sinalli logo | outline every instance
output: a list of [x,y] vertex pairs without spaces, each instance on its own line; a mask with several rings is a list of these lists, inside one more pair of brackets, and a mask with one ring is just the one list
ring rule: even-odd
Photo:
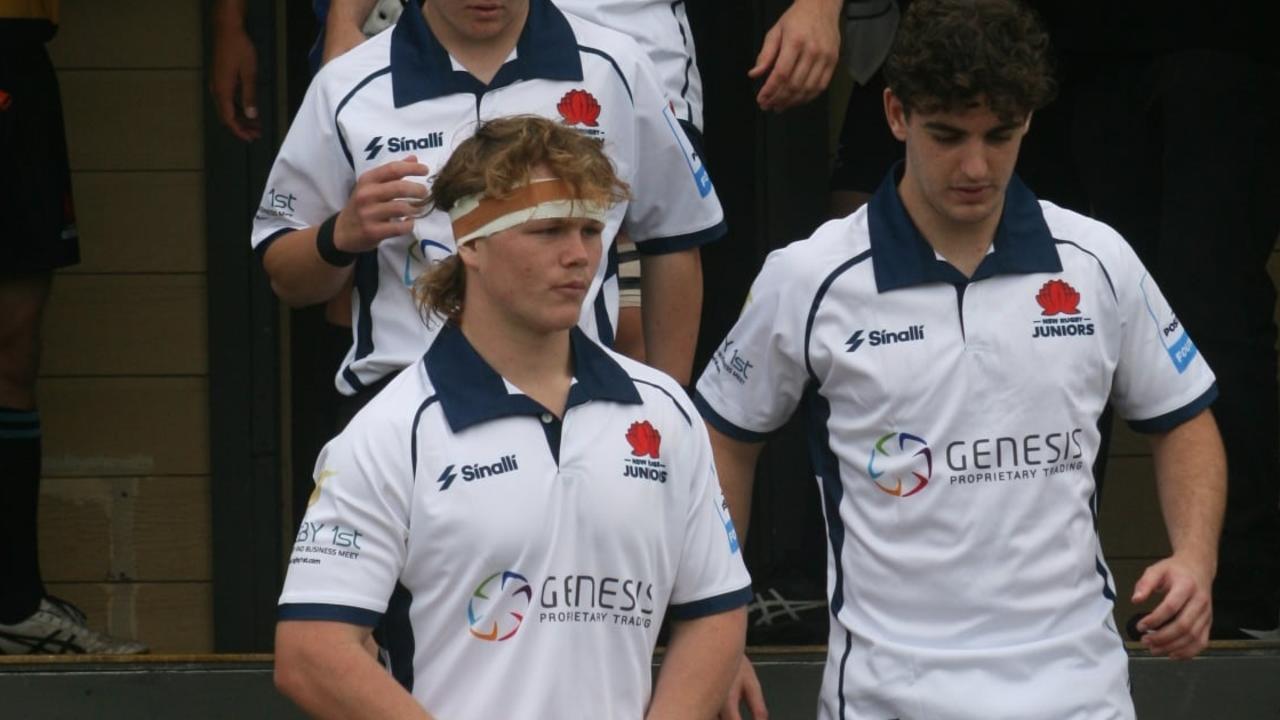
[[487,464],[471,464],[462,466],[459,471],[455,472],[455,465],[451,464],[446,467],[437,480],[441,492],[449,489],[459,477],[465,482],[471,482],[475,480],[505,474],[519,469],[516,454],[502,456],[498,461]]
[[373,137],[365,147],[366,159],[372,161],[377,157],[385,146],[389,153],[399,153],[438,148],[443,146],[443,132],[431,132],[425,136],[417,138],[403,137],[389,137],[384,144],[382,135]]
[[927,442],[921,437],[905,432],[891,432],[880,437],[873,447],[867,467],[868,474],[880,491],[893,496],[905,498],[917,494],[927,486],[932,475],[932,454]]
[[888,329],[872,330],[864,339],[864,330],[856,330],[846,342],[848,354],[855,352],[865,343],[872,347],[900,343],[920,341],[924,339],[924,325],[911,325],[907,330],[896,331]]
[[481,581],[474,590],[467,606],[467,616],[470,634],[477,639],[498,642],[508,640],[518,632],[532,600],[532,589],[527,579],[519,573],[512,570],[505,570],[493,574]]

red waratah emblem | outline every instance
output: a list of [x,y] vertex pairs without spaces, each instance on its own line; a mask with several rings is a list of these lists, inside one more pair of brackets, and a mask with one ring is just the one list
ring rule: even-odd
[[1045,283],[1037,294],[1036,299],[1042,309],[1042,315],[1047,316],[1062,314],[1072,315],[1079,314],[1078,304],[1080,300],[1080,295],[1071,285],[1064,281],[1055,279]]
[[0,90],[0,111],[7,111],[12,103],[12,96],[7,92],[3,90]]
[[560,113],[565,123],[571,125],[580,124],[590,127],[596,127],[601,108],[598,102],[589,92],[579,89],[569,91],[563,96],[557,105],[557,109]]
[[661,438],[659,432],[647,421],[632,423],[625,436],[632,448],[632,455],[639,457],[648,456],[655,459],[659,459],[659,450]]

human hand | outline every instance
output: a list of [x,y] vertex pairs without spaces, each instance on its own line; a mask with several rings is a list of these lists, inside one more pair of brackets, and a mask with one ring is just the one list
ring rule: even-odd
[[1132,601],[1136,604],[1145,602],[1154,594],[1163,594],[1163,598],[1156,608],[1137,623],[1137,630],[1142,633],[1141,642],[1154,656],[1166,655],[1173,659],[1190,659],[1207,646],[1212,617],[1212,571],[1206,571],[1202,564],[1192,562],[1175,554],[1148,567],[1135,585]]
[[737,675],[730,687],[729,694],[719,714],[719,720],[741,720],[740,704],[745,701],[754,720],[767,720],[768,714],[761,686],[753,666],[749,659],[744,654],[741,659]]
[[412,154],[403,159],[390,162],[368,170],[359,177],[346,205],[338,215],[334,229],[334,244],[337,249],[351,253],[359,253],[375,248],[382,240],[410,233],[416,218],[420,217],[429,194],[423,183],[405,179],[414,176],[426,176],[430,169]]
[[219,120],[240,140],[250,142],[260,137],[261,131],[256,104],[256,51],[251,40],[245,31],[241,19],[215,22],[213,53],[209,82],[209,89],[214,99]]
[[809,101],[825,90],[831,78],[839,56],[840,40],[838,16],[841,5],[840,0],[796,0],[766,34],[754,67],[748,71],[748,76],[754,80],[769,74],[756,98],[761,110],[781,111]]

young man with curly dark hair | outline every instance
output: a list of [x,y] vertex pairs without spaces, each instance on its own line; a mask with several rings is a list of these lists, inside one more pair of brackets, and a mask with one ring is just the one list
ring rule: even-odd
[[[698,383],[695,401],[709,425],[721,481],[740,533],[747,531],[754,463],[767,436],[801,408],[809,422],[810,447],[827,525],[831,631],[818,716],[824,720],[906,718],[1133,718],[1125,649],[1112,617],[1116,592],[1131,592],[1134,602],[1159,601],[1138,626],[1151,653],[1187,659],[1206,646],[1225,482],[1222,444],[1208,406],[1216,396],[1215,377],[1124,238],[1100,223],[1036,198],[1012,171],[1035,111],[1052,97],[1045,35],[1030,12],[1012,0],[916,0],[904,17],[886,68],[885,118],[906,152],[865,207],[768,256],[741,316]],[[1149,567],[1131,590],[1118,588],[1102,556],[1096,529],[1097,490],[1091,469],[1101,441],[1096,421],[1106,404],[1151,438],[1160,498],[1173,553]],[[723,717],[734,718],[743,693],[758,718],[762,703],[751,667],[745,661]]]

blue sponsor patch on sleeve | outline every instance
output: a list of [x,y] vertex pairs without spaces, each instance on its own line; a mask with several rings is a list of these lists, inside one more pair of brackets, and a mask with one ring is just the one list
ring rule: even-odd
[[1188,334],[1184,331],[1178,339],[1165,348],[1179,374],[1183,374],[1196,357],[1198,352],[1196,347]]

